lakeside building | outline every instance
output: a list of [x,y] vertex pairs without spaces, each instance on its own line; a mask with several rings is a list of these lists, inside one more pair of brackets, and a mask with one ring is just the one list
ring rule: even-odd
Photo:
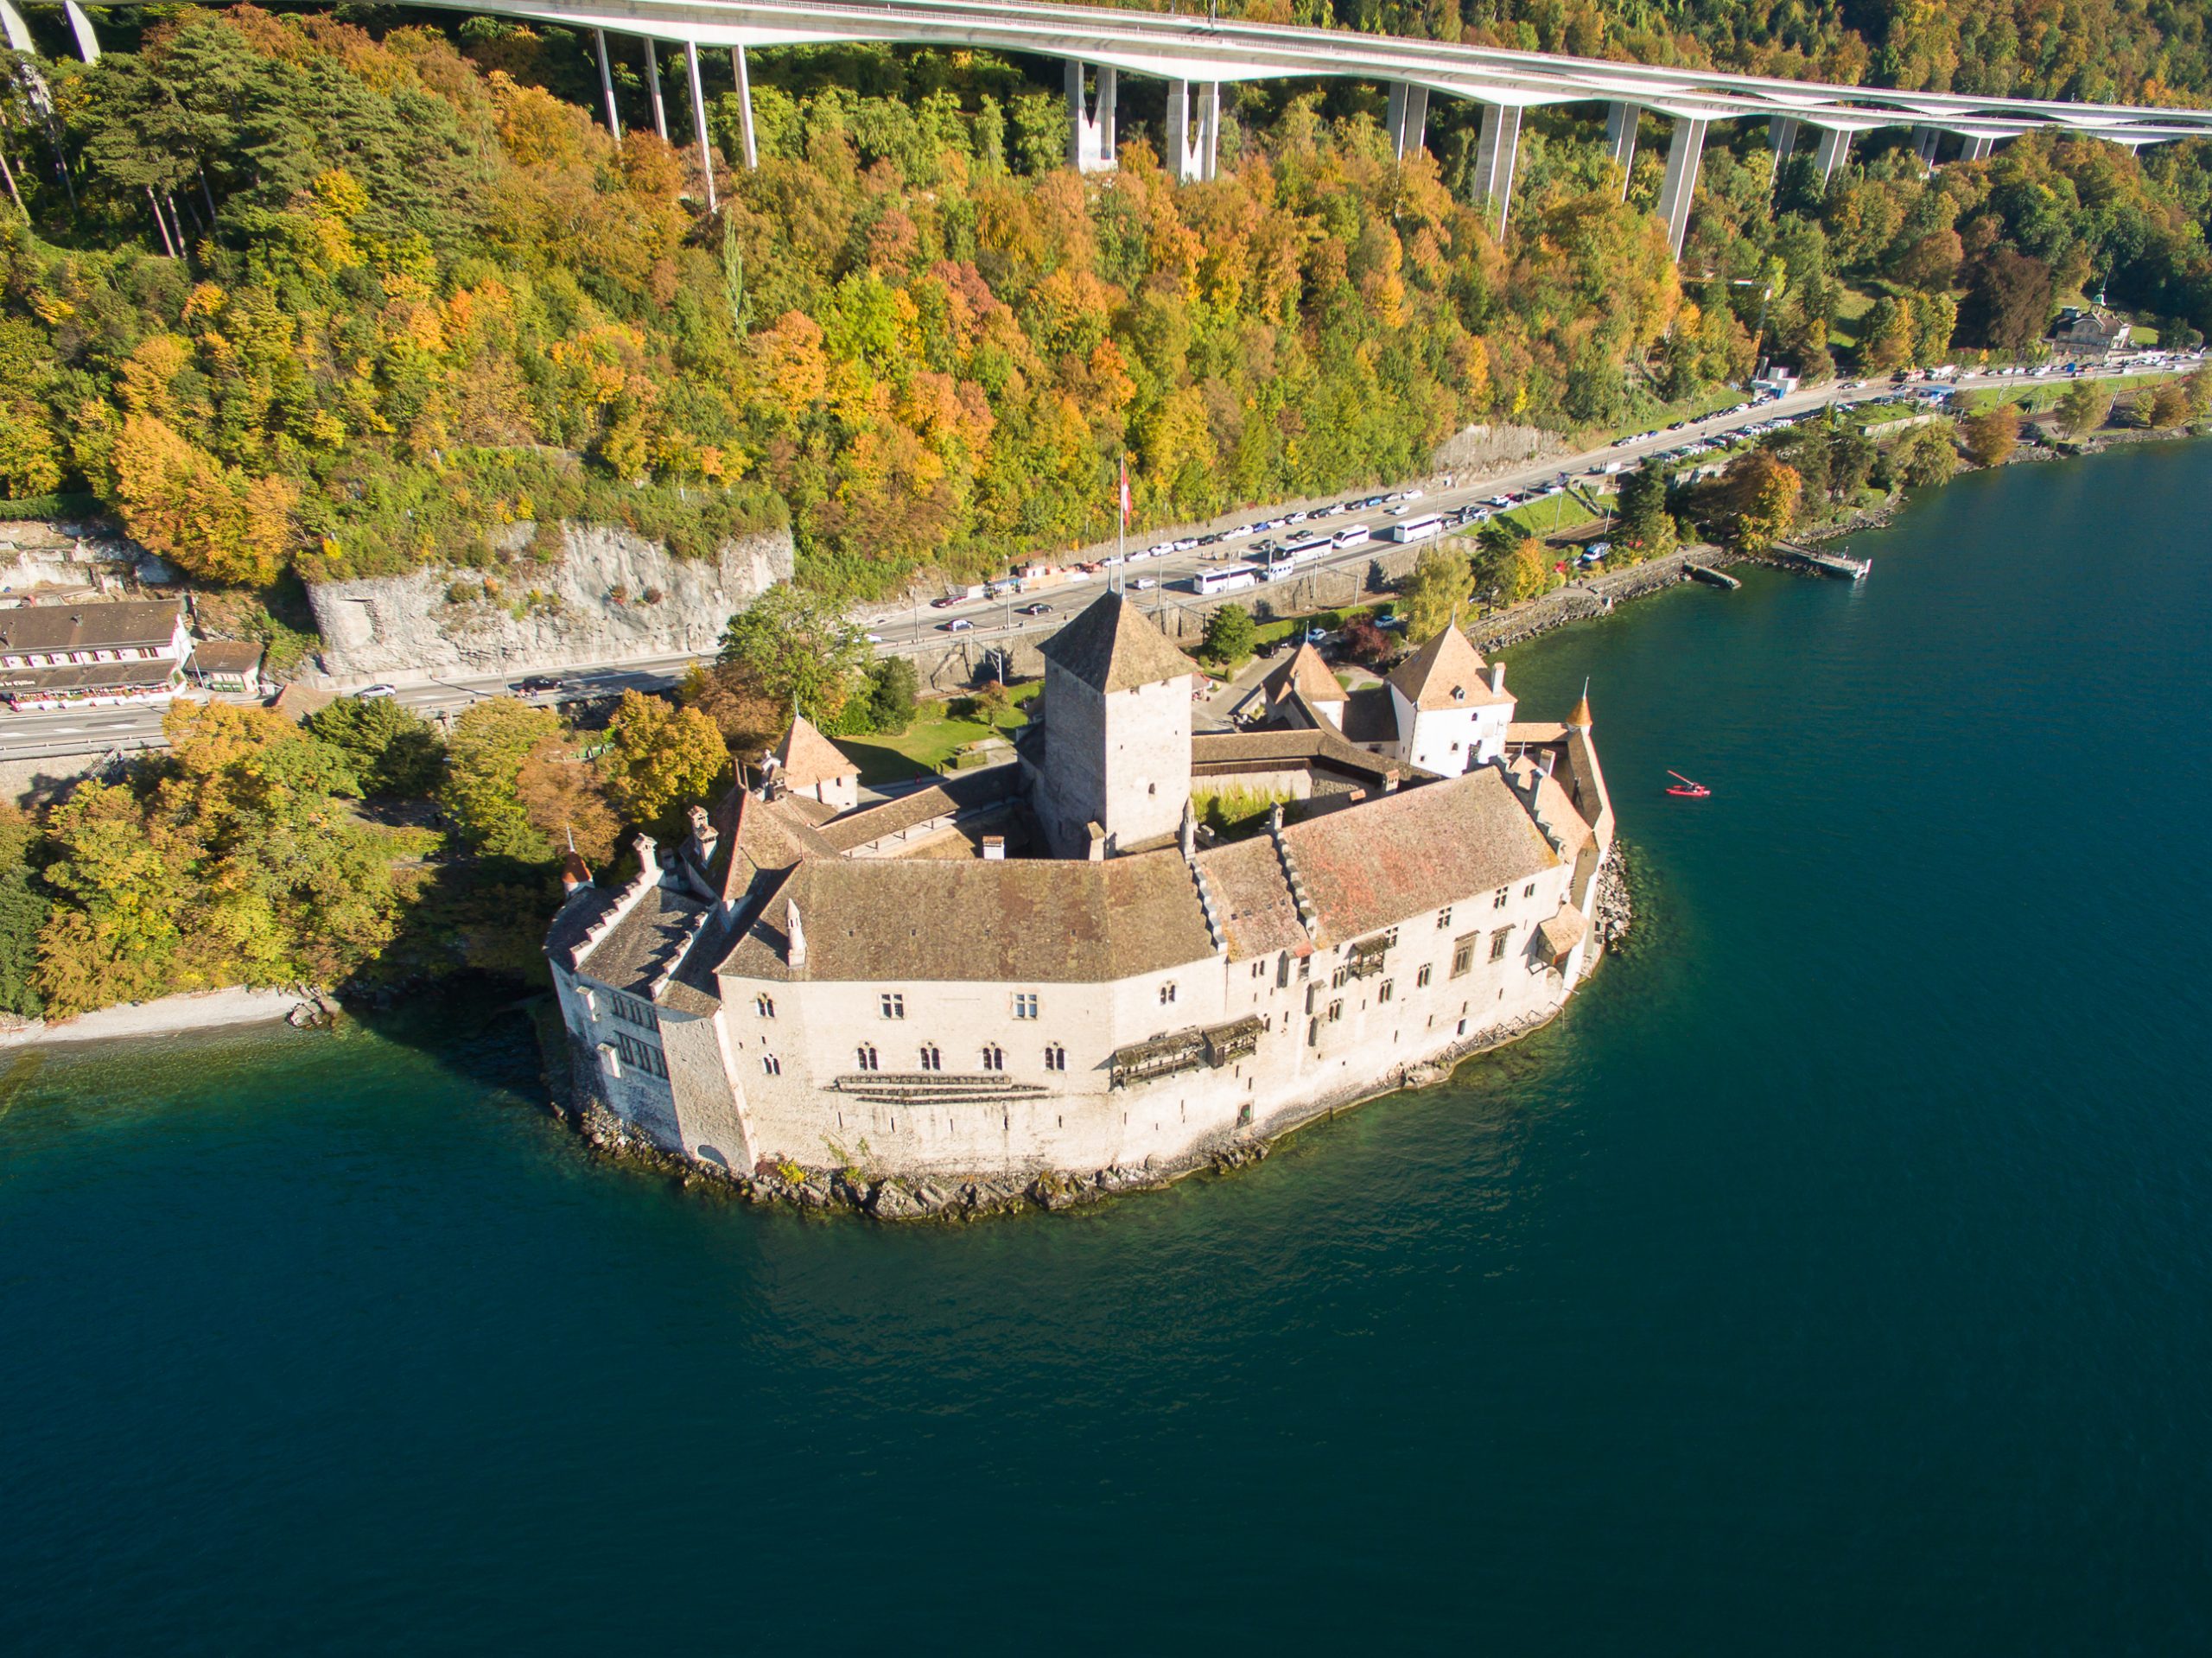
[[[1178,1169],[1382,1089],[1547,1018],[1564,1004],[1599,949],[1589,920],[1614,829],[1586,697],[1564,723],[1518,723],[1502,676],[1454,628],[1417,651],[1383,686],[1347,696],[1309,649],[1271,675],[1268,717],[1258,730],[1192,732],[1192,663],[1121,594],[1105,594],[1046,643],[1044,691],[1008,764],[945,776],[898,798],[860,804],[856,768],[804,720],[797,720],[753,787],[737,787],[670,850],[639,836],[639,873],[608,889],[574,859],[546,946],[580,1089],[672,1153],[741,1173],[783,1164],[944,1177]],[[1199,810],[1258,804],[1243,835],[1202,831]]]
[[168,701],[181,686],[192,644],[180,603],[174,600],[21,606],[0,610],[0,695],[18,710]]

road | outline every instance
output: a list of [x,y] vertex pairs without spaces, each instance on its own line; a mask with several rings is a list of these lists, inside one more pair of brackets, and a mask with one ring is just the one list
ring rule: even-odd
[[[1878,381],[1856,384],[1830,383],[1739,412],[1717,414],[1641,440],[1455,480],[1453,487],[1425,492],[1416,511],[1443,511],[1616,461],[1629,462],[1695,440],[1715,438],[1781,416],[1800,416],[1834,405],[1876,402],[1897,389]],[[1088,583],[993,600],[970,600],[939,610],[921,602],[898,610],[869,607],[855,617],[886,649],[938,639],[948,646],[963,638],[979,650],[1052,631],[1103,587],[1103,575]],[[25,759],[161,746],[161,709],[111,708],[0,715],[0,759]],[[695,658],[673,657],[556,670],[565,696],[665,688],[678,681]],[[397,700],[427,715],[505,692],[529,670],[517,669],[503,674],[410,683],[399,688]],[[1160,558],[1135,558],[1108,574],[1157,583],[1137,596],[1155,610],[1197,600],[1170,586],[1209,566],[1192,552]],[[1341,493],[1262,509],[1248,508],[1207,522],[1145,531],[1136,547],[1206,534],[1348,499]],[[1312,576],[1361,573],[1385,544],[1354,547],[1303,566],[1292,590]],[[1947,383],[1961,390],[2024,387],[2020,376],[1964,375]],[[1068,562],[1096,562],[1116,553],[1110,542],[1071,555]],[[1014,613],[1031,602],[1051,604],[1053,613],[1028,619]],[[1390,521],[1377,509],[1357,517],[1375,529]],[[2100,378],[2140,375],[2146,370],[2096,371]],[[957,619],[970,626],[957,632],[948,626]],[[1352,518],[1324,520],[1339,528]],[[1378,492],[1351,491],[1351,499]],[[1232,552],[1253,543],[1229,543]]]

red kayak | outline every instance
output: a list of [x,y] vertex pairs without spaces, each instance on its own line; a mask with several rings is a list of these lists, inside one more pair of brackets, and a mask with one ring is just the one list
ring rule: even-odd
[[1673,797],[1693,798],[1708,798],[1712,791],[1706,786],[1669,769],[1668,775],[1676,779],[1676,783],[1667,789],[1665,793]]

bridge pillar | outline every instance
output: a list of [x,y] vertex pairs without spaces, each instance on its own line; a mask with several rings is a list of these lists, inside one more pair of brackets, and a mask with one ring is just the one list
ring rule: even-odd
[[1086,66],[1083,60],[1071,59],[1066,65],[1066,86],[1071,121],[1070,163],[1080,172],[1110,170],[1116,165],[1117,149],[1116,119],[1117,72],[1112,66],[1097,66],[1095,98],[1086,98],[1084,87]]
[[1780,170],[1794,153],[1800,124],[1794,118],[1777,116],[1770,118],[1769,129],[1773,156],[1771,180],[1778,182]]
[[749,67],[744,47],[739,45],[731,47],[732,65],[740,103],[744,165],[749,170],[758,168],[757,147],[753,112],[750,101]]
[[1924,167],[1932,169],[1935,164],[1941,134],[1938,129],[1931,125],[1915,125],[1912,130],[1912,138],[1915,153]]
[[1605,142],[1609,156],[1622,171],[1621,199],[1626,199],[1629,177],[1635,155],[1641,109],[1637,105],[1616,101],[1606,105]]
[[1971,162],[1986,159],[1992,152],[1994,140],[1990,137],[1968,135],[1963,137],[1962,160]]
[[1407,155],[1424,148],[1426,111],[1429,95],[1427,87],[1394,81],[1389,86],[1385,128],[1395,156],[1402,161]]
[[647,69],[652,105],[657,133],[664,143],[668,140],[668,128],[655,42],[648,36],[643,41],[645,61]]
[[1493,237],[1501,241],[1504,238],[1509,217],[1511,187],[1517,156],[1518,137],[1522,111],[1518,106],[1488,105],[1484,105],[1472,184],[1476,200],[1490,206],[1489,226]]
[[1198,89],[1198,130],[1194,136],[1191,128],[1192,86],[1188,81],[1179,79],[1169,82],[1166,135],[1179,181],[1210,181],[1217,177],[1220,92],[1219,83],[1202,83]]
[[1847,163],[1852,136],[1848,131],[1823,129],[1815,151],[1815,162],[1824,188],[1830,184],[1837,173]]
[[609,131],[618,143],[621,140],[622,133],[612,80],[611,67],[604,29],[595,28],[593,31],[602,93],[605,114]]
[[1658,206],[1659,214],[1666,227],[1670,252],[1680,258],[1701,160],[1702,143],[1708,125],[1706,120],[1678,118],[1675,120]]
[[91,21],[76,0],[65,0],[64,10],[78,46],[81,60],[87,64],[98,63],[101,54]]
[[718,209],[714,175],[712,147],[708,125],[697,44],[686,41],[684,48],[696,144],[702,169],[707,209],[711,213]]

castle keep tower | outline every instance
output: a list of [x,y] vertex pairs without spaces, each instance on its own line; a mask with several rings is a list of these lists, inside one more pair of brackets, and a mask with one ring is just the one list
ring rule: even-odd
[[1046,750],[1035,806],[1048,845],[1056,856],[1085,857],[1093,851],[1094,823],[1103,841],[1098,851],[1108,856],[1173,839],[1190,796],[1192,734],[1190,683],[1195,666],[1124,595],[1110,592],[1096,600],[1043,645]]

